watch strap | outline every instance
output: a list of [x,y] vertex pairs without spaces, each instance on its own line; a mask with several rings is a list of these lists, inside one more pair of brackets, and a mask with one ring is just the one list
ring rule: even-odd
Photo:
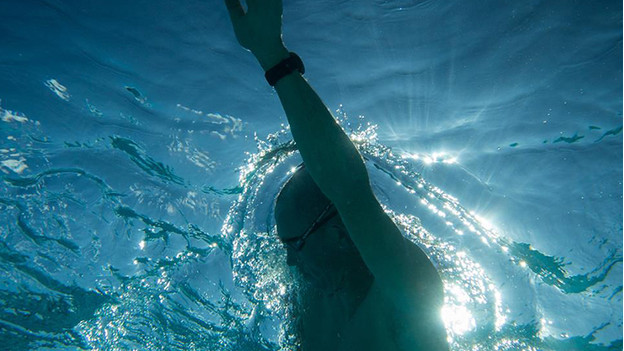
[[298,71],[299,73],[304,74],[305,70],[304,64],[301,59],[296,53],[290,52],[289,57],[283,60],[265,72],[265,77],[267,81],[271,86],[275,86],[279,80],[288,75],[294,71]]

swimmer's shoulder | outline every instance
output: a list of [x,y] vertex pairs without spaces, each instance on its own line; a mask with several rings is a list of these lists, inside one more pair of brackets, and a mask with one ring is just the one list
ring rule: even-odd
[[448,345],[446,341],[446,333],[443,325],[430,322],[422,315],[422,311],[426,311],[432,307],[424,301],[420,301],[421,310],[403,305],[378,283],[373,282],[368,294],[350,321],[342,336],[338,350],[354,350],[365,351],[369,350],[406,351],[419,350],[448,351]]
[[366,265],[375,278],[376,282],[393,294],[407,303],[413,300],[415,293],[421,299],[426,298],[442,302],[442,283],[437,271],[425,253],[416,245],[409,240],[405,238],[394,222],[384,210],[369,186],[362,186],[344,193],[340,200],[334,202],[349,234],[361,255]]
[[[435,292],[419,296],[415,294],[409,304],[402,301],[402,293],[397,297],[388,292],[384,287],[373,284],[371,295],[374,299],[373,303],[380,307],[375,310],[380,315],[384,313],[385,317],[379,318],[389,327],[390,339],[395,350],[407,351],[416,350],[441,351],[449,351],[449,346],[447,340],[446,330],[441,318],[440,304],[443,299],[441,293]],[[384,328],[380,324],[379,328]]]

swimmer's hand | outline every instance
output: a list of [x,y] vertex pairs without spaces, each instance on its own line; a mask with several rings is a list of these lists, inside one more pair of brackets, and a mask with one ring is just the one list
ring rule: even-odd
[[237,39],[241,46],[251,51],[256,57],[265,71],[274,66],[289,55],[282,41],[281,27],[282,25],[282,0],[246,0],[247,6],[247,12],[245,12],[241,4],[240,0],[225,0],[226,5],[232,22]]

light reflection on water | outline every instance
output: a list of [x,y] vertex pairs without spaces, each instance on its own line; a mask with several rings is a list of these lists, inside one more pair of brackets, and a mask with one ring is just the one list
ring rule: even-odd
[[[278,129],[281,107],[250,56],[245,56],[236,42],[221,1],[126,2],[0,1],[4,42],[0,58],[0,307],[0,347],[11,350],[45,349],[124,350],[279,350],[298,343],[293,325],[296,285],[284,262],[283,248],[276,242],[270,204],[290,168],[299,162],[287,130],[261,137]],[[296,38],[318,92],[332,106],[342,102],[368,117],[348,120],[345,110],[335,111],[364,154],[378,196],[402,231],[427,252],[443,275],[446,291],[445,319],[455,350],[622,350],[621,178],[622,120],[620,2],[472,1],[374,1],[285,1],[288,32]],[[506,196],[505,200],[488,202],[496,196]]]
[[[80,168],[51,169],[35,175],[16,172],[4,178],[4,195],[0,201],[4,223],[8,224],[0,249],[9,286],[20,287],[19,299],[7,293],[1,296],[7,309],[3,333],[19,340],[18,347],[53,345],[58,348],[121,349],[139,348],[170,349],[270,350],[294,348],[298,341],[294,323],[297,282],[285,263],[284,251],[275,234],[272,205],[279,188],[300,161],[286,129],[258,141],[259,148],[240,169],[240,184],[235,189],[207,190],[197,197],[198,189],[188,189],[185,180],[129,138],[109,137],[110,147],[144,172],[144,180],[154,179],[162,184],[158,187],[148,181],[131,183],[129,194],[121,194],[100,177]],[[397,153],[376,142],[376,125],[366,124],[350,132],[367,161],[373,187],[388,212],[405,234],[430,256],[445,282],[445,306],[442,312],[454,350],[555,350],[588,346],[592,339],[591,335],[578,339],[566,337],[566,322],[549,315],[549,304],[540,301],[536,290],[559,293],[559,301],[572,306],[585,299],[602,299],[585,293],[601,282],[621,258],[615,254],[590,274],[571,276],[559,259],[544,255],[529,245],[512,241],[497,233],[496,226],[461,206],[456,198],[426,181],[416,170],[420,161]],[[208,234],[183,216],[170,220],[180,209],[203,210],[213,208],[209,197],[221,193],[237,198],[221,225],[221,234]],[[19,143],[38,133],[38,125],[15,111],[5,123],[22,123],[29,128],[6,129]],[[28,162],[39,162],[35,145],[17,145],[10,155],[29,154]],[[141,213],[148,208],[157,209],[151,213]]]
[[[559,336],[545,327],[552,324],[538,302],[525,304],[516,299],[538,300],[533,284],[536,278],[551,289],[573,284],[561,266],[543,264],[549,258],[533,249],[518,255],[521,250],[509,248],[525,248],[524,244],[518,244],[497,233],[495,225],[478,215],[463,208],[454,197],[429,184],[415,172],[409,170],[413,165],[403,161],[414,157],[402,157],[375,142],[375,126],[368,125],[368,129],[360,129],[351,135],[360,135],[354,140],[367,160],[371,181],[387,211],[407,236],[425,250],[438,269],[445,284],[445,305],[442,312],[453,350],[504,350],[533,349],[554,350],[565,349],[576,342],[582,345],[592,338],[558,343]],[[281,321],[282,333],[296,332],[289,317],[293,311],[274,307],[283,303],[285,296],[295,295],[297,286],[285,265],[283,249],[274,243],[275,232],[270,206],[278,188],[275,184],[281,184],[300,161],[297,155],[293,155],[288,143],[273,145],[277,147],[258,154],[272,156],[255,160],[254,167],[245,167],[247,174],[240,178],[250,179],[249,174],[255,175],[244,191],[244,206],[236,208],[230,215],[235,217],[244,215],[246,219],[239,218],[241,227],[227,234],[235,240],[234,253],[239,252],[234,263],[235,278],[252,291],[255,299],[266,302],[269,311]],[[251,265],[245,264],[247,260],[261,256],[277,257],[267,262],[259,261]],[[604,275],[621,259],[615,255],[603,268]],[[549,275],[560,275],[559,286],[549,281]],[[400,189],[396,194],[386,190],[393,184]],[[497,278],[490,277],[490,269],[498,269]],[[587,290],[591,285],[571,289]],[[389,207],[405,209],[402,213]],[[485,268],[476,261],[487,263]],[[468,248],[459,250],[463,243]]]

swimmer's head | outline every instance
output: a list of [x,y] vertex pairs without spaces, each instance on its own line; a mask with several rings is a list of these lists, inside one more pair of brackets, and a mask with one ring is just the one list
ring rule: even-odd
[[277,198],[275,208],[275,215],[279,239],[284,243],[287,249],[289,265],[311,264],[317,266],[324,266],[328,264],[339,264],[338,260],[345,260],[353,250],[354,246],[344,225],[336,209],[331,202],[322,192],[302,164],[297,169],[281,190]]
[[283,241],[288,241],[303,235],[321,215],[326,208],[331,205],[330,200],[323,194],[305,168],[302,163],[297,168],[292,176],[281,189],[276,200],[275,211],[275,216],[279,238]]

